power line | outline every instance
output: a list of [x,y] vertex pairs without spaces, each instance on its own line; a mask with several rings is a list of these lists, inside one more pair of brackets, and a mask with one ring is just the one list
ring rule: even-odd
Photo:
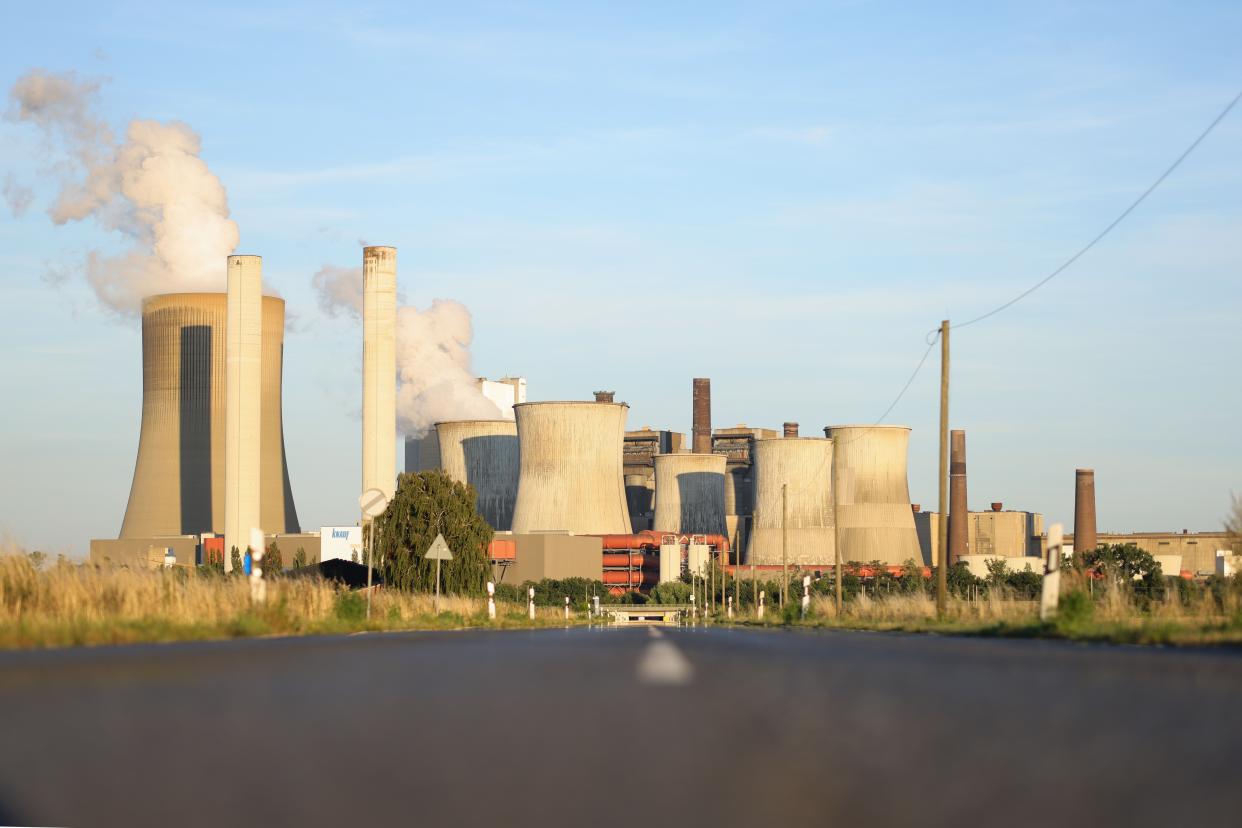
[[984,320],[1010,307],[1039,289],[1072,265],[1106,236],[1135,210],[1140,204],[1164,182],[1229,113],[1242,98],[1240,91],[1217,116],[1157,179],[1144,191],[1119,215],[1097,235],[1047,276],[1010,300],[979,316],[962,323],[951,325],[954,329],[968,326]]

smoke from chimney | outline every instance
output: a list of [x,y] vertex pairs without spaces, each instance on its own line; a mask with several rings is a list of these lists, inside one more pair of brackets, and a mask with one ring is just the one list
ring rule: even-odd
[[[71,73],[52,73],[36,68],[17,80],[10,91],[10,119],[36,126],[52,162],[49,170],[68,175],[48,213],[57,225],[93,218],[104,228],[129,238],[132,247],[118,256],[90,250],[84,264],[85,277],[102,303],[120,314],[137,315],[144,296],[183,291],[223,291],[225,279],[224,261],[236,248],[240,237],[236,223],[230,220],[226,189],[200,157],[200,138],[186,123],[134,120],[127,125],[124,141],[117,142],[109,125],[95,113],[100,84]],[[15,213],[29,204],[28,191],[13,180],[5,180],[5,196]]]
[[[398,428],[408,437],[422,437],[439,421],[466,419],[512,419],[512,411],[504,412],[481,392],[471,369],[472,322],[469,309],[454,300],[435,299],[430,308],[423,310],[410,306],[398,308],[396,328],[397,404]],[[330,266],[321,267],[312,280],[320,306],[329,317],[346,316],[360,321],[362,306],[362,269]]]

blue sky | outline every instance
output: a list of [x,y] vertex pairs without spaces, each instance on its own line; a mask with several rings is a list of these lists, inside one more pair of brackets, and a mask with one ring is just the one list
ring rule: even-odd
[[[359,475],[359,334],[355,323],[321,313],[309,282],[321,265],[357,266],[360,241],[398,245],[404,299],[422,307],[438,296],[463,301],[475,315],[475,373],[527,375],[533,399],[583,398],[604,387],[631,403],[631,424],[689,430],[691,377],[712,377],[715,425],[801,423],[805,434],[831,423],[875,421],[903,385],[941,318],[966,320],[1004,301],[1045,275],[1102,228],[1170,163],[1242,86],[1242,7],[1235,3],[715,4],[236,4],[6,4],[0,50],[3,88],[33,67],[103,78],[102,111],[118,130],[132,117],[185,121],[202,136],[204,158],[226,185],[243,252],[259,253],[294,318],[286,342],[285,431],[294,496],[305,527],[352,520]],[[952,426],[968,429],[971,507],[997,500],[1071,522],[1074,467],[1096,467],[1101,530],[1218,529],[1232,490],[1242,492],[1242,390],[1235,365],[1242,350],[1242,111],[1235,111],[1153,197],[1076,266],[1013,309],[954,335]],[[53,227],[45,212],[56,190],[29,126],[0,121],[0,170],[35,188],[36,202],[23,216],[0,215],[0,384],[0,530],[21,543],[82,556],[89,538],[115,536],[126,504],[139,428],[141,372],[139,328],[100,309],[77,269],[87,249],[113,249],[119,240],[94,224]],[[937,365],[932,359],[887,421],[911,425],[911,499],[935,504]]]

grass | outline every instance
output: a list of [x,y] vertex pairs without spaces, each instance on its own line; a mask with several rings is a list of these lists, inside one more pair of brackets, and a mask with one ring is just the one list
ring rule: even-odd
[[1031,637],[1134,644],[1181,645],[1242,645],[1242,599],[1237,588],[1227,591],[1219,601],[1205,589],[1182,600],[1173,589],[1166,597],[1140,604],[1127,589],[1102,587],[1096,596],[1089,595],[1083,583],[1067,578],[1055,621],[1040,622],[1036,601],[1014,599],[1000,591],[974,601],[950,596],[944,616],[938,616],[934,597],[923,593],[869,597],[864,594],[844,603],[840,615],[831,596],[813,596],[807,618],[801,618],[798,606],[785,616],[769,609],[763,622],[748,614],[739,616],[735,623],[804,628],[823,628],[1009,637]]
[[365,631],[562,626],[566,623],[561,608],[538,608],[535,620],[528,619],[526,605],[498,602],[496,621],[488,620],[484,597],[442,596],[436,613],[433,595],[375,590],[370,620],[366,618],[366,595],[342,590],[331,583],[317,578],[276,578],[268,583],[266,603],[253,604],[245,578],[214,576],[186,569],[135,570],[60,563],[38,568],[26,555],[0,555],[0,649],[217,639],[272,635],[339,634]]

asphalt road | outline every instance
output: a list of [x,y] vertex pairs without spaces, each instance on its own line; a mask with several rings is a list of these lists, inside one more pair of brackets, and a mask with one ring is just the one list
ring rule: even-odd
[[71,825],[727,825],[1242,825],[1242,654],[857,633],[807,633],[717,630],[575,629],[542,631],[418,633],[122,647],[0,654],[0,823]]

